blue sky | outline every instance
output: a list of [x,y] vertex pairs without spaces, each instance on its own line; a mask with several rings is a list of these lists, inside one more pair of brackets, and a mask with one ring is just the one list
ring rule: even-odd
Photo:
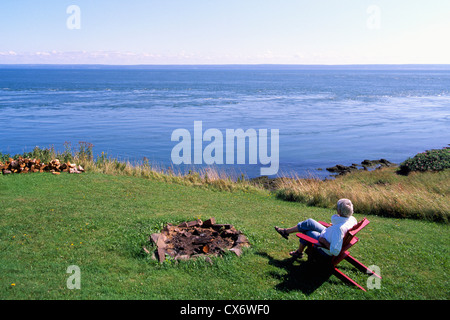
[[[121,0],[39,0],[1,0],[0,5],[0,63],[92,63],[115,64],[252,64],[270,63],[291,64],[348,64],[421,63],[450,64],[450,0],[339,0],[179,0]],[[73,16],[66,9],[71,5],[77,5],[80,11],[78,29],[69,29],[66,22]]]

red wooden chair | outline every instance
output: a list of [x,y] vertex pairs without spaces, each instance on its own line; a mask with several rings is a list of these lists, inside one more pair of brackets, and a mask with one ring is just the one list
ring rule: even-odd
[[[351,229],[347,233],[344,237],[341,251],[339,255],[330,257],[325,263],[329,263],[333,274],[342,280],[361,289],[361,290],[366,291],[363,287],[339,270],[337,266],[341,261],[346,260],[361,271],[377,277],[381,280],[381,276],[377,274],[352,256],[350,254],[348,250],[360,240],[355,235],[371,222],[365,218],[364,218]],[[324,256],[322,253],[317,252],[321,246],[319,241],[302,233],[297,233],[296,236],[308,242],[306,252],[308,255],[308,259],[320,256],[322,261]],[[326,227],[332,226],[331,225],[320,220],[319,223]]]

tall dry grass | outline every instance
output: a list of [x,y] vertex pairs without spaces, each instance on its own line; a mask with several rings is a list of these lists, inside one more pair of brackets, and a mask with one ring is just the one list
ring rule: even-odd
[[144,161],[142,163],[126,161],[121,161],[114,158],[110,158],[103,154],[95,160],[91,158],[87,158],[82,155],[75,153],[73,157],[74,162],[82,164],[86,171],[115,175],[122,175],[133,176],[156,180],[165,182],[176,183],[201,187],[212,187],[215,189],[230,191],[239,190],[257,192],[262,190],[249,181],[241,178],[234,178],[225,172],[213,167],[209,167],[195,170],[193,169],[186,172],[177,171],[172,168],[166,168]]
[[296,201],[310,205],[328,208],[335,208],[337,201],[341,198],[348,198],[353,202],[355,212],[400,218],[415,218],[435,221],[448,222],[450,214],[450,170],[435,172],[412,173],[407,176],[398,175],[395,168],[387,168],[379,170],[355,172],[332,180],[304,179],[282,179],[278,186],[277,196],[283,200]]

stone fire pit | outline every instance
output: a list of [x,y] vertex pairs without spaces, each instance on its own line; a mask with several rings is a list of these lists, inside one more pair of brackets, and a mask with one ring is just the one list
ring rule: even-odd
[[[237,230],[230,224],[217,224],[214,217],[203,222],[201,219],[188,222],[184,222],[178,225],[167,224],[160,233],[155,233],[151,235],[149,241],[157,246],[154,255],[161,263],[165,261],[166,254],[177,260],[184,260],[204,256],[217,256],[221,255],[227,250],[234,252],[239,257],[242,252],[242,247],[248,247],[249,243],[247,238],[241,231]],[[150,254],[152,253],[144,247],[144,251]]]

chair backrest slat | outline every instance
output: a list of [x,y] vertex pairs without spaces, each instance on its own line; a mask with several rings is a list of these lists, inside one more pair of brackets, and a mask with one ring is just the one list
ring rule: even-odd
[[359,238],[357,237],[352,237],[348,242],[344,242],[341,250],[341,253],[346,251],[351,248],[351,247],[359,241]]
[[[342,247],[347,249],[349,248],[359,240],[355,236],[356,234],[371,222],[365,218],[363,218],[363,219],[350,229],[344,237]],[[353,239],[357,239],[354,242]]]
[[353,228],[349,230],[349,233],[353,236],[355,235],[366,226],[371,222],[366,218],[363,218],[360,222],[356,224]]

